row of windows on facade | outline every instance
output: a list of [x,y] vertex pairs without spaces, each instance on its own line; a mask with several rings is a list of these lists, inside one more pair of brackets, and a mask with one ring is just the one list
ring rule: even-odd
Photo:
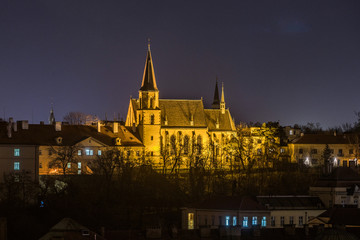
[[[236,216],[225,216],[225,222],[223,222],[223,218],[222,216],[218,216],[220,225],[221,225],[230,226],[236,226],[239,224]],[[258,224],[258,217],[253,215],[250,219],[248,216],[244,216],[242,220],[242,226],[245,227],[250,227],[249,222],[251,219],[251,226],[257,226]],[[188,216],[188,229],[194,229],[194,213],[189,213]],[[207,217],[204,218],[204,222],[202,224],[201,220],[201,216],[199,214],[198,219],[198,225],[209,225]],[[266,227],[267,225],[266,217],[264,215],[261,219],[261,227]],[[304,220],[303,216],[298,216],[298,224],[299,226],[303,226],[304,222]],[[271,226],[276,226],[276,217],[272,215],[271,220]],[[294,223],[295,225],[295,217],[290,215],[289,220],[289,224],[293,225]],[[285,223],[285,216],[281,216],[280,219],[280,224],[282,227]],[[215,216],[211,216],[211,226],[215,226]]]
[[[310,152],[312,154],[318,154],[318,149],[311,149]],[[343,155],[343,149],[338,149],[338,154],[336,155],[341,156]],[[303,154],[304,153],[304,149],[299,148],[301,149],[299,149],[299,154]],[[354,154],[354,150],[353,149],[349,149],[349,154]],[[334,149],[330,149],[331,153],[334,154]]]
[[[94,150],[92,149],[85,149],[85,155],[90,156],[94,155]],[[14,156],[16,157],[20,156],[20,150],[19,148],[15,148],[14,151]],[[83,151],[82,150],[78,150],[77,153],[77,155],[81,156],[83,153]],[[97,154],[99,157],[102,153],[102,151],[100,150],[99,151],[98,149]],[[51,154],[52,156],[53,152],[50,148],[49,153],[50,156]],[[39,151],[39,155],[42,155],[42,153],[40,149]]]

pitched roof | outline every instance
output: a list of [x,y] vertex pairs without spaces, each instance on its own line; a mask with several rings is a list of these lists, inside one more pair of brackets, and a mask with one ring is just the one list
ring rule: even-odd
[[[202,100],[171,100],[159,99],[159,105],[161,112],[162,126],[165,127],[207,127],[206,118],[203,104]],[[168,122],[167,126],[164,125],[165,115]],[[193,119],[193,125],[189,124],[191,119]]]
[[257,200],[263,205],[267,205],[269,209],[320,209],[324,208],[324,207],[321,201],[318,197],[310,196],[257,196]]
[[[229,111],[228,108],[225,112],[225,114],[222,114],[220,109],[204,109],[205,115],[206,115],[207,125],[210,131],[211,130],[230,131],[234,131],[236,130]],[[219,124],[219,128],[216,128],[216,123],[218,122]]]
[[74,145],[83,140],[90,137],[108,146],[114,146],[116,138],[120,138],[122,145],[129,146],[142,146],[141,141],[128,129],[120,124],[118,133],[113,133],[111,128],[108,126],[102,126],[100,132],[98,132],[96,126],[82,125],[61,125],[61,131],[56,131],[54,125],[30,124],[28,125],[28,129],[22,129],[18,127],[17,131],[12,130],[12,135],[10,139],[7,135],[7,123],[0,123],[0,144],[11,144],[34,145],[56,145],[56,138],[61,137],[62,139],[62,145]]
[[352,169],[348,167],[337,167],[332,171],[330,175],[324,176],[318,179],[316,183],[315,183],[313,187],[350,187],[355,184],[359,185],[360,187],[360,175]]
[[293,142],[293,144],[348,144],[350,143],[348,137],[345,135],[336,135],[336,136],[328,134],[303,134],[305,135],[301,137]]
[[223,196],[219,197],[215,197],[193,205],[193,207],[197,208],[198,209],[206,209],[227,210],[244,210],[242,211],[251,210],[266,210],[266,209],[263,205],[259,204],[256,200],[250,197],[234,197]]
[[140,90],[143,91],[155,91],[159,90],[157,88],[156,82],[153,65],[150,48],[150,46],[149,46],[147,54],[146,61],[144,69],[143,79],[142,80],[142,84]]

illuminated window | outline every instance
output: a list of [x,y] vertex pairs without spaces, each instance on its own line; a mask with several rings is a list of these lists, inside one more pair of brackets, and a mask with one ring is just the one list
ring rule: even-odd
[[225,225],[228,226],[230,225],[230,216],[226,216],[225,219]]
[[276,222],[275,220],[275,216],[272,216],[271,219],[271,226],[275,226]]
[[20,170],[20,162],[14,162],[14,170]]
[[98,156],[101,156],[102,155],[102,151],[100,150],[98,150]]
[[283,226],[284,226],[284,219],[285,221],[284,216],[281,216],[280,219],[280,225]]
[[189,152],[189,137],[186,135],[184,138],[184,153],[186,156]]
[[299,216],[299,226],[302,226],[303,224],[303,216]]
[[82,154],[82,150],[78,150],[78,155],[81,156]]
[[188,213],[188,228],[189,230],[194,229],[194,213]]
[[261,225],[262,227],[266,227],[266,218],[267,217],[263,216],[261,221]]
[[92,156],[93,154],[93,150],[91,149],[86,149],[85,152],[87,156]]
[[20,149],[16,148],[14,150],[14,156],[20,156]]
[[248,227],[248,217],[243,217],[243,227]]
[[294,217],[292,216],[290,216],[289,220],[289,224],[294,224]]
[[237,217],[235,216],[233,216],[233,226],[236,226],[237,224]]
[[[67,163],[67,168],[71,169],[69,168],[71,168],[71,163]],[[80,164],[81,164],[81,163],[80,162]]]
[[289,135],[293,135],[293,130],[289,130]]
[[257,216],[253,216],[252,219],[252,226],[258,225],[257,224]]
[[280,150],[280,153],[284,153],[285,151],[284,147],[283,149],[282,147]]
[[78,162],[78,169],[81,169],[81,162]]

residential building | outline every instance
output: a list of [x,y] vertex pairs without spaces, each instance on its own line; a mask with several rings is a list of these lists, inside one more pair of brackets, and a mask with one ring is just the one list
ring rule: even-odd
[[333,170],[330,174],[322,177],[318,179],[314,185],[310,187],[309,191],[311,195],[320,197],[326,208],[340,207],[343,208],[359,208],[360,188],[359,190],[360,182],[360,175],[351,168],[347,167],[338,167]]

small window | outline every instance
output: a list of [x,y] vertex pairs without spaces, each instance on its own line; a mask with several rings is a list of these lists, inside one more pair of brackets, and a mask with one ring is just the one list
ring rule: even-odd
[[258,148],[260,149],[257,149],[257,154],[260,155],[262,154],[262,149]]
[[262,227],[266,227],[266,218],[267,217],[263,216],[261,221],[261,225]]
[[17,156],[15,157],[20,156],[20,149],[19,148],[15,148],[14,151],[14,156]]
[[153,141],[153,136],[151,136],[151,141]]
[[275,220],[275,216],[272,216],[271,219],[271,226],[275,226],[276,222]]
[[237,224],[237,217],[235,216],[233,216],[233,226],[236,226]]
[[259,138],[257,141],[258,144],[261,144],[262,142]]
[[293,135],[294,134],[293,130],[289,130],[289,135]]
[[230,216],[226,216],[225,219],[225,225],[228,226],[230,225]]
[[[67,168],[70,169],[71,167],[71,163],[67,163]],[[81,167],[81,162],[80,164],[80,169]]]
[[299,149],[299,154],[303,154],[303,149]]
[[20,170],[20,162],[14,162],[14,170]]
[[349,154],[353,154],[353,149],[349,149]]
[[285,149],[283,148],[281,148],[280,151],[280,153],[285,153]]
[[243,227],[248,227],[248,217],[243,217]]
[[100,150],[98,150],[98,156],[101,156],[102,155],[102,151]]
[[136,156],[140,156],[140,151],[136,151]]
[[78,169],[81,169],[81,162],[78,162]]
[[343,150],[341,149],[339,149],[338,152],[339,155],[342,155],[343,154]]
[[188,213],[188,229],[190,230],[194,229],[194,213]]
[[82,154],[82,150],[78,150],[78,156],[81,156]]
[[42,162],[39,162],[39,168],[42,168]]
[[280,225],[283,226],[284,226],[284,222],[285,220],[284,216],[281,216],[280,219]]
[[152,150],[150,153],[151,157],[152,156],[154,155]]
[[155,119],[153,113],[151,116],[151,125],[154,125]]
[[38,154],[41,155],[42,155],[42,151],[40,150],[38,150]]
[[86,149],[85,152],[87,156],[92,156],[93,154],[93,150],[91,149]]
[[317,154],[317,149],[311,149],[311,154]]
[[292,224],[290,225],[294,224],[294,217],[292,216],[290,216],[289,220],[289,224]]
[[252,219],[252,226],[256,226],[257,224],[257,216],[253,216]]
[[303,226],[303,216],[299,216],[299,226]]

